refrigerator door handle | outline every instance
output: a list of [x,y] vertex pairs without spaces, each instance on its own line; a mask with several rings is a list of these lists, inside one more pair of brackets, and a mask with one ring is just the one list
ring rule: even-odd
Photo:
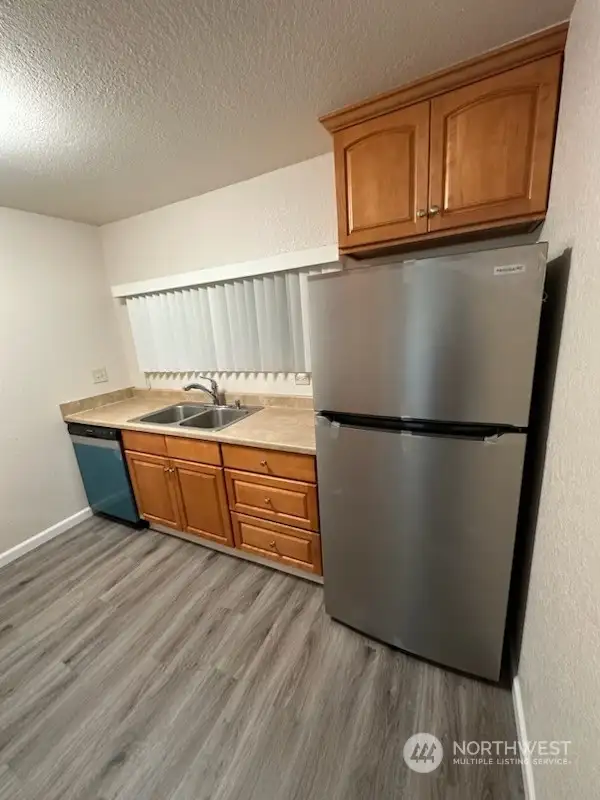
[[335,415],[328,412],[316,413],[315,420],[315,426],[322,431],[329,430],[331,439],[336,439],[340,431],[345,429],[370,430],[390,433],[404,437],[413,437],[417,438],[428,437],[477,441],[489,443],[496,443],[510,435],[526,433],[526,429],[513,426],[486,425],[465,423],[461,424],[448,423],[430,420],[430,421],[402,419],[377,418],[353,415]]

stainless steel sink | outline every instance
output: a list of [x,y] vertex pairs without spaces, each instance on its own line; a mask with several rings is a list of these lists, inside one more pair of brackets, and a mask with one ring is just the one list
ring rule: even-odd
[[201,429],[213,431],[222,429],[260,410],[262,406],[243,406],[239,407],[225,406],[216,406],[204,404],[176,404],[130,420],[130,422],[138,422]]
[[147,423],[166,424],[174,424],[204,412],[209,407],[205,404],[177,404],[137,418],[136,421]]
[[186,420],[181,423],[181,427],[199,428],[211,430],[216,430],[221,429],[235,422],[248,416],[252,411],[246,408],[216,407],[208,410],[201,414]]

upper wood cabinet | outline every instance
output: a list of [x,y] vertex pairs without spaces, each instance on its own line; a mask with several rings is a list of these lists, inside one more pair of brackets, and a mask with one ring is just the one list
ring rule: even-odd
[[562,63],[567,27],[562,25],[394,91],[321,118],[322,123],[333,133],[340,251],[356,255],[458,235],[477,235],[489,230],[514,232],[535,227],[545,216],[549,190]]
[[[322,575],[315,460],[312,455],[235,445],[221,445],[217,442],[134,431],[123,431],[127,461],[140,515],[151,522],[221,545],[318,575]],[[249,516],[229,512],[246,512]]]
[[434,98],[431,103],[430,207],[429,230],[434,231],[534,214],[543,214],[546,209],[550,178],[561,63],[561,58],[558,54]]
[[338,216],[340,247],[358,245],[380,239],[384,240],[416,235],[427,231],[428,172],[430,111],[429,102],[424,102],[346,129],[335,137],[334,146],[338,195],[340,212]]

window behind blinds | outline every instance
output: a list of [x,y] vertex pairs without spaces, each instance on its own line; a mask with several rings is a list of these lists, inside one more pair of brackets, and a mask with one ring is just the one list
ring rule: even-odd
[[128,297],[126,301],[140,369],[145,372],[310,372],[307,276],[337,269],[329,267],[283,272],[212,284]]

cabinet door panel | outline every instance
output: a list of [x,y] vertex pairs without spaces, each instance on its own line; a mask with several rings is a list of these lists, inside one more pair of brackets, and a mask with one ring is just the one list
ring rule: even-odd
[[441,209],[429,216],[429,230],[434,231],[537,213],[543,214],[546,209],[550,177],[561,62],[561,55],[555,55],[434,98],[431,104],[430,206]]
[[127,461],[140,514],[146,519],[170,527],[180,529],[180,521],[177,496],[169,470],[170,464],[169,460],[163,457],[135,452],[126,452]]
[[418,216],[418,211],[426,210],[428,178],[430,102],[424,102],[351,127],[334,135],[334,147],[336,169],[339,239],[341,247],[383,241],[427,232],[427,219],[425,215]]
[[178,491],[182,517],[182,530],[219,543],[233,546],[233,541],[223,473],[222,469],[217,467],[172,460],[171,464],[175,470],[176,484]]

